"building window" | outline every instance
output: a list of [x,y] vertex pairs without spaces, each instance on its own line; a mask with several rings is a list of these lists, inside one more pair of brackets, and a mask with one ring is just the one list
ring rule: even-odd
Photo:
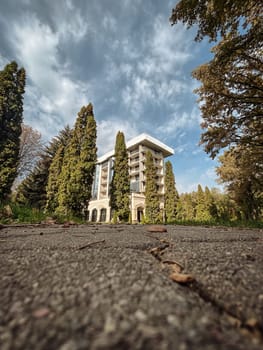
[[132,181],[130,184],[130,191],[133,192],[139,193],[140,192],[139,189],[139,181]]
[[97,199],[98,194],[98,190],[99,176],[99,170],[100,170],[98,165],[96,165],[96,168],[93,182],[92,191],[92,199]]

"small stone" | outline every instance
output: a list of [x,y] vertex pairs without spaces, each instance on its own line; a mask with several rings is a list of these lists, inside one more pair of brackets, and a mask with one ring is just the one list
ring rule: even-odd
[[43,307],[38,309],[33,312],[33,316],[36,318],[43,318],[47,316],[50,312],[50,311],[47,307]]
[[104,332],[110,334],[108,333],[113,333],[116,329],[116,323],[114,319],[110,316],[109,315],[106,319],[104,327]]
[[59,350],[77,350],[78,348],[78,347],[75,341],[73,340],[69,340],[60,347],[59,346]]
[[164,226],[158,225],[152,225],[148,227],[147,230],[149,232],[167,232],[167,230]]
[[142,310],[138,310],[135,312],[135,316],[137,320],[143,322],[147,320],[147,316]]
[[179,327],[178,328],[180,327],[180,322],[178,318],[179,317],[177,317],[174,315],[168,315],[167,318],[168,323],[175,327]]

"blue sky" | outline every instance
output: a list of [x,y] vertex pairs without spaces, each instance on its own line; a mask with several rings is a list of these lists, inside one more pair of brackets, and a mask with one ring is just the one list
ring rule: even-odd
[[127,140],[141,133],[147,133],[165,143],[175,150],[175,155],[169,158],[172,163],[179,192],[188,192],[196,189],[198,184],[211,187],[217,187],[215,169],[217,162],[210,159],[198,144],[201,131],[200,126],[201,116],[193,89],[198,87],[198,82],[191,78],[191,70],[210,59],[210,48],[207,42],[194,43],[195,29],[188,30],[181,24],[172,27],[169,22],[170,12],[177,1],[149,0],[18,0],[0,0],[0,68],[10,61],[15,60],[27,70],[27,83],[24,104],[24,122],[39,130],[45,140],[49,140],[59,132],[66,124],[73,125],[77,114],[82,106],[92,102],[98,127],[98,143],[99,155],[111,150],[114,146],[117,130],[123,131]]

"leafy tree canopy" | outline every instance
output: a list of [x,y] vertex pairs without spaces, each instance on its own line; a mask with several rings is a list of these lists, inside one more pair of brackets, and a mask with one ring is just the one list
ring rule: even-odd
[[225,0],[219,1],[207,0],[180,0],[172,12],[171,23],[175,24],[180,20],[189,27],[197,23],[198,29],[196,37],[197,42],[207,36],[212,41],[219,41],[213,49],[214,57],[210,62],[199,67],[193,72],[193,76],[203,84],[196,91],[200,96],[202,116],[204,121],[202,126],[206,131],[202,134],[201,143],[205,146],[205,150],[214,158],[222,148],[229,147],[233,145],[252,145],[263,150],[263,113],[262,109],[263,101],[263,63],[262,59],[263,35],[262,29],[263,25],[263,3],[256,0]]

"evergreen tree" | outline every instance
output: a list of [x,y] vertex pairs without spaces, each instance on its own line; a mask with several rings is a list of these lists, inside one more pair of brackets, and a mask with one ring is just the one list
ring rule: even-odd
[[21,183],[18,187],[15,195],[15,199],[17,203],[28,206],[34,208],[40,209],[44,209],[46,204],[46,188],[48,176],[48,172],[50,164],[50,158],[43,154],[41,158],[35,167],[32,171]]
[[58,149],[63,145],[65,146],[70,138],[71,132],[69,126],[66,126],[59,134],[58,136],[53,138],[40,155],[40,159],[35,167],[31,172],[22,182],[18,187],[16,192],[15,199],[18,203],[32,207],[40,209],[44,209],[46,205],[47,195],[47,187],[50,167]]
[[129,201],[130,191],[129,167],[128,162],[128,155],[126,146],[125,142],[125,138],[123,133],[119,131],[116,136],[115,151],[114,169],[110,193],[110,205],[115,214],[115,217],[118,217],[120,221],[128,222],[130,213]]
[[26,76],[24,68],[18,69],[17,62],[10,62],[0,73],[0,162],[1,166],[0,171],[0,202],[6,199],[10,193],[12,184],[16,177],[19,160],[19,154],[21,127],[23,115],[23,95],[25,91],[25,84]]
[[46,208],[48,212],[52,212],[55,211],[59,204],[58,202],[59,178],[63,163],[65,149],[65,145],[61,145],[58,149],[51,163],[49,170],[48,180],[47,187],[47,199]]
[[208,221],[211,220],[216,220],[217,218],[217,209],[215,204],[214,199],[210,190],[206,185],[204,193],[205,203],[205,211],[207,218],[206,220]]
[[177,213],[176,217],[178,220],[187,221],[193,221],[195,218],[195,208],[196,204],[195,201],[195,197],[194,193],[182,193],[179,198],[179,200],[177,206]]
[[157,170],[154,164],[154,162],[152,154],[150,151],[146,151],[145,173],[146,180],[145,197],[145,205],[146,221],[150,223],[157,223],[159,220],[160,207],[158,191],[157,182]]
[[177,192],[175,184],[175,179],[171,162],[167,161],[165,164],[165,217],[168,223],[174,221],[176,218],[176,209],[179,198],[178,192]]
[[213,218],[212,217],[210,213],[210,204],[210,192],[207,187],[206,192],[204,192],[201,185],[199,183],[198,188],[196,195],[196,208],[195,219],[202,222],[209,221]]
[[59,205],[57,211],[64,214],[69,215],[81,216],[86,209],[91,196],[92,183],[97,159],[96,136],[96,124],[93,113],[93,107],[91,103],[87,107],[83,106],[78,114],[73,132],[72,138],[65,150],[62,169],[59,181],[58,201]]

